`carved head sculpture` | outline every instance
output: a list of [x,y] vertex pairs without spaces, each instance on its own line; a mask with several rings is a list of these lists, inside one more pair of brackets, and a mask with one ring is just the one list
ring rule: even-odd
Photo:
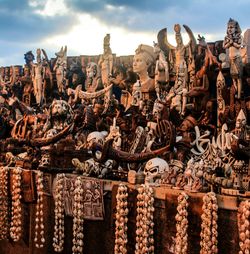
[[78,170],[82,170],[82,164],[79,160],[78,158],[73,158],[72,161],[72,165]]
[[73,114],[73,112],[70,106],[66,101],[62,100],[53,100],[53,101],[50,107],[50,113],[52,117],[55,116],[67,116]]
[[24,54],[24,58],[27,66],[28,65],[29,66],[31,62],[33,62],[35,58],[32,52],[33,51],[28,51],[28,52]]
[[151,182],[151,183],[155,181],[155,179],[160,177],[164,172],[169,171],[169,167],[168,163],[164,160],[160,158],[152,158],[154,159],[150,159],[146,164],[144,170],[145,178],[145,182]]
[[190,130],[191,129],[198,124],[197,123],[197,122],[194,117],[190,116],[187,116],[183,121],[180,127],[181,132],[182,131],[186,131],[185,132]]
[[154,103],[153,110],[153,116],[155,119],[159,119],[160,120],[162,115],[162,111],[164,107],[164,105],[160,102],[156,100]]
[[241,109],[236,119],[236,126],[234,126],[238,129],[244,128],[246,125],[247,120],[245,114],[243,110]]
[[177,46],[183,45],[183,42],[181,34],[181,26],[179,24],[175,24],[174,26],[175,36],[177,44]]
[[227,25],[227,34],[233,36],[231,35],[237,34],[241,34],[241,29],[237,21],[234,20],[230,18]]
[[151,46],[142,44],[136,49],[135,53],[136,53],[133,60],[133,71],[139,74],[142,72],[147,72],[148,68],[153,64],[156,58],[154,51],[154,48]]
[[55,54],[58,58],[62,58],[66,56],[67,52],[67,46],[63,47],[65,48],[61,47],[60,51],[55,53]]
[[106,34],[106,36],[104,38],[104,42],[103,43],[104,47],[109,47],[110,45],[110,34]]
[[97,173],[96,171],[98,171],[99,167],[98,167],[96,162],[95,162],[93,158],[91,158],[83,162],[83,170],[84,175],[90,175],[92,172]]
[[42,167],[46,167],[50,165],[51,159],[50,155],[46,153],[44,153],[41,158],[39,162],[39,166]]
[[86,72],[87,78],[93,78],[101,75],[99,75],[100,73],[99,68],[97,64],[93,62],[92,62],[88,63],[88,64],[86,68]]
[[92,147],[93,143],[98,143],[102,145],[104,144],[105,137],[107,136],[107,132],[103,132],[96,131],[92,132],[87,136],[87,147],[90,149]]

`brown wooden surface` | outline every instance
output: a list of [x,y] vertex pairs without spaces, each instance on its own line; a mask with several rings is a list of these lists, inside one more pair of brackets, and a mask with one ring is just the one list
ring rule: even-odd
[[[23,214],[24,224],[23,237],[21,241],[16,243],[8,241],[0,241],[0,254],[54,254],[52,243],[54,226],[54,202],[52,196],[45,196],[44,200],[45,214],[45,231],[46,243],[44,249],[36,249],[33,242],[34,232],[35,204],[23,204]],[[115,203],[116,187],[111,191],[106,192],[104,196],[105,206],[105,217],[104,221],[84,221],[84,253],[95,254],[108,254],[113,253],[114,246],[115,216]],[[163,254],[174,253],[170,250],[173,249],[174,239],[176,231],[175,226],[175,218],[178,192],[167,191],[165,199],[155,199],[155,212],[154,216],[155,228],[155,253]],[[232,211],[223,209],[219,209],[218,213],[219,217],[218,227],[219,233],[219,253],[233,254],[238,253],[238,236],[236,211]],[[188,218],[189,222],[188,233],[189,241],[188,254],[199,253],[200,232],[202,199],[202,195],[194,195],[189,198]],[[134,253],[135,239],[136,205],[136,199],[137,191],[131,187],[129,190],[128,239],[128,254]],[[70,254],[72,246],[72,218],[66,216],[65,225],[65,242],[63,254]]]

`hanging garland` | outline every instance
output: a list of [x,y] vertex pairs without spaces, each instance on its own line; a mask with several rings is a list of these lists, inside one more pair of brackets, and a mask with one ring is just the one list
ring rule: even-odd
[[250,201],[248,200],[241,202],[238,211],[237,218],[238,222],[239,238],[239,243],[240,249],[239,254],[250,253],[250,225],[249,221],[250,209]]
[[84,215],[83,210],[84,209],[83,202],[83,189],[82,184],[81,177],[77,177],[75,183],[74,196],[73,215],[73,240],[72,253],[75,254],[81,254],[83,251],[83,240],[84,236],[83,231]]
[[176,231],[175,246],[175,254],[186,254],[188,249],[188,236],[187,232],[188,226],[188,218],[187,220],[188,214],[188,210],[187,212],[188,204],[188,200],[189,196],[184,192],[181,192],[179,196],[178,195],[178,200],[177,213],[175,217],[176,221]]
[[43,248],[44,246],[45,241],[44,232],[44,222],[43,203],[43,193],[44,189],[43,182],[43,174],[40,170],[36,173],[36,177],[37,195],[36,213],[35,224],[35,235],[34,240],[36,248]]
[[12,192],[12,203],[11,220],[10,233],[10,237],[14,240],[12,241],[16,241],[20,240],[22,228],[21,229],[22,223],[22,215],[21,196],[21,175],[22,171],[21,168],[17,167],[12,169],[13,173],[12,176],[13,178],[11,194]]
[[127,216],[129,211],[128,208],[128,204],[127,200],[128,194],[128,189],[126,185],[122,183],[120,183],[118,189],[116,197],[117,202],[116,209],[116,221],[115,240],[115,244],[114,253],[117,254],[125,254],[127,253],[127,249],[126,247],[128,239],[127,238],[127,231],[128,227],[127,226],[128,218]]
[[63,196],[64,182],[65,175],[63,174],[57,174],[56,180],[55,195],[55,223],[54,230],[53,245],[54,249],[56,252],[60,252],[63,250],[64,240],[64,200]]
[[0,240],[9,238],[8,237],[8,230],[9,226],[8,219],[8,174],[9,168],[7,167],[1,167],[0,170],[0,200],[1,198],[0,207]]
[[202,209],[203,213],[201,217],[202,221],[201,228],[201,240],[200,245],[201,247],[200,254],[214,254],[218,253],[218,248],[217,246],[218,242],[217,237],[218,239],[218,233],[217,231],[218,227],[217,223],[218,217],[218,207],[216,195],[214,192],[210,192],[203,196],[203,204]]
[[154,201],[153,190],[150,186],[146,184],[147,185],[141,185],[138,189],[137,202],[137,206],[136,229],[136,239],[135,254],[145,254],[154,253],[154,240],[153,236],[154,232],[153,228],[154,226],[153,218],[154,206],[153,207]]

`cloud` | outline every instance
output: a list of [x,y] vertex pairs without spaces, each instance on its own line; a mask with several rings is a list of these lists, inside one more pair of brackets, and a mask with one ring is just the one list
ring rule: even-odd
[[[20,1],[17,0],[13,1],[8,1],[7,5],[7,1],[3,1],[0,6],[0,23],[1,39],[8,41],[12,39],[13,40],[21,42],[26,42],[30,43],[34,41],[40,40],[46,36],[49,36],[56,33],[63,33],[67,32],[76,21],[73,15],[56,16],[52,16],[46,17],[39,14],[35,12],[38,11],[41,5],[34,5],[36,6],[29,5],[27,1]],[[23,5],[19,4],[23,2]]]
[[80,11],[84,12],[91,13],[102,11],[108,6],[112,6],[115,8],[120,8],[131,9],[135,10],[139,12],[148,11],[153,12],[157,11],[161,11],[166,8],[173,6],[179,5],[188,4],[188,2],[181,0],[177,1],[173,0],[169,0],[164,2],[161,0],[136,0],[138,1],[132,0],[83,0],[85,1],[79,0],[65,0],[65,4],[69,7],[68,8],[76,11]]
[[[191,0],[187,1],[181,0],[170,0],[166,1],[158,0],[59,0],[0,0],[0,29],[1,33],[0,42],[0,56],[2,60],[11,59],[5,64],[19,63],[23,63],[23,54],[29,50],[35,51],[36,48],[45,48],[49,56],[54,56],[54,52],[58,51],[59,47],[68,44],[69,54],[102,54],[102,40],[106,33],[111,33],[111,45],[113,52],[121,55],[129,52],[133,53],[139,43],[146,43],[150,44],[156,40],[158,31],[165,27],[168,29],[169,38],[173,38],[174,31],[172,26],[176,23],[189,25],[195,36],[199,34],[204,35],[207,41],[214,41],[225,38],[227,23],[230,17],[238,21],[244,33],[249,26],[249,14],[250,4],[249,0],[220,0]],[[184,28],[182,29],[185,40]]]
[[249,0],[230,0],[224,1],[210,0],[176,1],[172,0],[168,1],[154,0],[156,1],[148,0],[135,1],[133,0],[87,0],[83,1],[79,0],[65,0],[66,7],[77,13],[89,13],[94,16],[107,25],[117,26],[135,31],[148,31],[157,33],[162,27],[168,27],[169,31],[170,31],[175,23],[186,24],[196,33],[209,34],[220,34],[225,33],[227,20],[231,17],[239,21],[244,30],[248,25],[249,16],[248,11],[250,7],[250,3]]

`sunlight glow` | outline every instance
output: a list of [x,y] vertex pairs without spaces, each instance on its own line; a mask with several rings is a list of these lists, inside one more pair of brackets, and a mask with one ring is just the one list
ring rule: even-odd
[[130,55],[134,53],[139,44],[144,44],[153,45],[153,41],[156,40],[156,35],[152,33],[144,33],[129,31],[123,28],[113,27],[108,26],[102,23],[97,19],[87,14],[78,14],[79,23],[73,27],[69,33],[55,36],[45,39],[44,43],[48,45],[48,47],[60,48],[63,45],[67,45],[69,54],[88,55],[97,55],[103,53],[103,39],[108,32],[111,36],[111,46],[112,52],[118,55]]

